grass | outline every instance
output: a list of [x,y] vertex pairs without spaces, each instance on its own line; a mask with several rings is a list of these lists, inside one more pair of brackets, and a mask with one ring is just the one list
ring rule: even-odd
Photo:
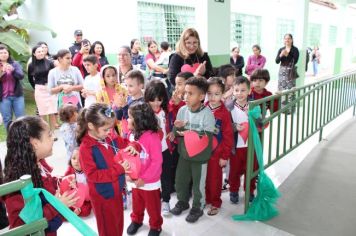
[[[35,115],[36,113],[36,106],[33,93],[33,90],[25,89],[24,88],[25,104],[25,114],[28,115]],[[2,142],[6,140],[6,133],[4,125],[5,124],[1,124],[0,127],[0,142]]]

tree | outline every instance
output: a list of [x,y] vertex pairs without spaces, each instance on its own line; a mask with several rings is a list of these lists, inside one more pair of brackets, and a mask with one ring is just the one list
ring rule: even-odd
[[30,52],[28,43],[29,39],[29,35],[28,30],[30,29],[44,31],[51,31],[52,37],[56,37],[56,33],[49,28],[39,23],[21,19],[17,15],[17,8],[23,4],[26,0],[0,0],[0,42],[1,42],[9,46],[10,50],[15,53],[14,57],[19,56],[29,56]]

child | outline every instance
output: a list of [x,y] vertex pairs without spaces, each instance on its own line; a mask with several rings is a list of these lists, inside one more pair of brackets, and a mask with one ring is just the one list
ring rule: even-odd
[[144,77],[142,73],[138,70],[132,70],[126,75],[125,82],[127,88],[128,94],[127,103],[123,100],[122,99],[115,102],[116,108],[115,106],[115,111],[117,119],[122,122],[122,128],[123,132],[122,133],[122,137],[127,138],[129,132],[127,128],[128,110],[130,106],[136,104],[134,103],[142,102],[144,101],[143,97],[143,93],[142,91],[144,87]]
[[138,179],[134,181],[135,186],[132,190],[132,204],[131,223],[127,229],[127,235],[134,235],[142,225],[145,208],[149,216],[149,220],[150,230],[148,235],[153,236],[159,235],[162,231],[161,227],[163,223],[161,215],[160,188],[161,187],[160,178],[162,170],[162,150],[161,141],[158,133],[159,127],[156,117],[151,107],[145,103],[138,103],[129,107],[128,127],[133,133],[134,138],[141,146],[142,150],[140,154],[141,168]]
[[[110,106],[114,109],[116,108],[117,103],[126,101],[127,97],[127,90],[122,85],[118,83],[118,75],[116,67],[109,65],[105,65],[107,66],[103,66],[100,72],[101,79],[100,80],[101,89],[97,94],[97,102],[104,103]],[[121,135],[122,135],[122,125],[119,119],[117,122],[116,120],[116,125],[117,133]]]
[[87,107],[96,102],[96,97],[97,93],[100,89],[100,76],[97,69],[98,67],[98,60],[96,56],[94,55],[88,55],[83,59],[83,63],[86,70],[89,74],[86,76],[83,84],[82,95],[85,99],[84,106]]
[[[52,169],[47,164],[44,159],[52,155],[52,149],[54,141],[52,133],[48,124],[44,122],[41,118],[33,116],[26,116],[16,120],[10,125],[7,140],[7,153],[5,158],[4,179],[4,183],[6,183],[17,180],[23,175],[27,174],[31,175],[33,184],[35,188],[43,188],[54,195],[57,191],[57,179],[51,176]],[[20,192],[15,192],[4,197],[11,229],[24,224],[19,215],[24,206],[24,200]],[[45,231],[46,235],[56,235],[56,232],[62,223],[62,217],[48,202],[42,193],[39,194],[42,204],[44,216],[48,222],[48,226]],[[56,195],[62,203],[69,207],[75,204],[78,198],[74,196],[75,192],[69,195],[66,191],[62,196]]]
[[[250,81],[252,82],[252,86],[249,98],[251,100],[256,100],[264,98],[272,95],[272,93],[266,89],[266,87],[270,79],[270,77],[269,73],[267,69],[257,69],[251,74]],[[272,107],[268,101],[266,108],[272,110],[272,108],[275,113],[278,109],[278,99],[275,99]],[[262,105],[261,108],[262,110]]]
[[65,144],[66,150],[66,156],[67,160],[70,160],[72,153],[77,146],[75,135],[75,131],[77,126],[77,115],[78,117],[77,107],[71,104],[66,104],[64,105],[63,105],[59,112],[59,116],[61,121],[63,122],[60,128],[60,131],[62,135]]
[[[65,176],[71,175],[75,175],[75,181],[76,185],[78,183],[87,185],[87,181],[85,176],[80,165],[79,158],[79,148],[75,148],[69,161],[68,165],[69,165],[67,170],[64,175]],[[72,207],[72,208],[76,214],[82,217],[85,217],[90,215],[91,211],[91,204],[89,200],[85,200],[82,206],[79,208]]]
[[[127,141],[118,136],[113,140],[109,135],[115,121],[115,116],[111,109],[108,105],[100,103],[94,103],[88,108],[84,108],[80,114],[78,119],[77,140],[78,144],[80,144],[79,155],[80,164],[88,182],[90,198],[96,219],[99,235],[122,235],[123,231],[123,212],[122,191],[125,181],[125,171],[129,170],[129,165],[127,161],[120,163],[115,162],[113,158],[119,150],[127,146]],[[131,146],[131,152],[136,152]]]
[[222,65],[219,69],[218,75],[223,79],[223,82],[225,86],[225,91],[222,98],[224,102],[226,108],[230,111],[233,109],[234,98],[233,93],[233,87],[234,83],[236,80],[236,75],[235,77],[236,71],[235,67],[230,64],[225,64],[227,65]]
[[146,88],[144,98],[145,98],[145,102],[149,104],[153,110],[157,118],[162,136],[163,136],[161,140],[163,161],[162,168],[161,180],[162,186],[162,201],[163,199],[162,208],[162,212],[164,216],[170,215],[170,207],[169,203],[170,199],[170,194],[173,188],[172,183],[173,171],[172,167],[173,165],[171,151],[172,149],[170,140],[167,137],[167,135],[170,131],[170,118],[168,115],[168,96],[167,92],[163,83],[157,80],[153,80],[149,82]]
[[161,53],[159,59],[154,63],[157,65],[159,65],[165,68],[168,68],[169,60],[170,55],[172,54],[171,49],[168,42],[164,41],[160,44],[161,49]]
[[211,77],[208,81],[209,86],[208,89],[208,101],[207,106],[213,112],[215,119],[215,129],[216,127],[215,137],[218,141],[218,145],[214,150],[208,164],[206,183],[206,204],[212,204],[207,214],[212,216],[218,214],[220,208],[222,203],[221,197],[222,183],[222,168],[227,165],[227,160],[230,158],[233,145],[233,132],[231,118],[229,111],[226,108],[221,100],[224,92],[225,87],[222,80],[218,77]]
[[[203,210],[205,203],[205,184],[207,167],[207,163],[211,156],[212,146],[212,137],[215,127],[215,119],[210,109],[203,104],[208,87],[208,85],[205,78],[192,77],[186,81],[185,90],[185,97],[186,105],[181,108],[178,112],[177,118],[174,124],[174,130],[176,135],[179,135],[178,140],[178,151],[180,156],[178,162],[176,174],[176,189],[178,201],[174,208],[170,211],[173,215],[180,215],[185,210],[189,208],[189,186],[192,179],[193,185],[193,206],[186,218],[186,221],[192,223],[197,221],[203,214]],[[206,135],[209,141],[208,146],[199,153],[190,158],[184,140],[184,135],[189,131],[194,131],[201,135]]]
[[[230,199],[231,203],[236,204],[239,202],[239,195],[238,193],[240,185],[240,177],[246,173],[247,157],[247,141],[240,134],[246,127],[248,123],[248,96],[250,89],[250,83],[248,79],[243,76],[239,76],[234,86],[234,91],[235,101],[233,110],[231,112],[234,128],[237,133],[236,150],[235,155],[230,158],[230,171],[229,175],[230,195]],[[255,178],[251,181],[250,196],[250,201],[252,201],[254,197],[254,191],[256,187],[256,180]],[[254,168],[258,167],[256,159],[254,163]],[[244,186],[246,186],[246,182]]]

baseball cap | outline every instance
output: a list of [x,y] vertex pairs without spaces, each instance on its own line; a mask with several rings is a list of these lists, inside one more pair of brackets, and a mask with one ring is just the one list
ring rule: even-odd
[[75,36],[82,35],[82,33],[83,35],[82,30],[75,30],[74,33]]

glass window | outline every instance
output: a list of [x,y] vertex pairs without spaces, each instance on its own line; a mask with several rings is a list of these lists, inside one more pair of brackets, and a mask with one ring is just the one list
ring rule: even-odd
[[331,46],[335,46],[337,42],[337,27],[335,26],[331,26],[333,25],[329,26],[329,45]]
[[346,31],[345,44],[347,45],[351,45],[352,43],[352,28],[347,28]]
[[283,39],[285,34],[292,34],[294,37],[295,29],[294,21],[289,19],[284,19],[280,18],[278,19],[277,20],[277,25],[276,34],[277,32],[276,39],[276,49],[279,49],[283,43]]
[[319,24],[309,23],[308,30],[308,41],[307,39],[308,46],[312,47],[320,45],[321,31],[321,24]]

